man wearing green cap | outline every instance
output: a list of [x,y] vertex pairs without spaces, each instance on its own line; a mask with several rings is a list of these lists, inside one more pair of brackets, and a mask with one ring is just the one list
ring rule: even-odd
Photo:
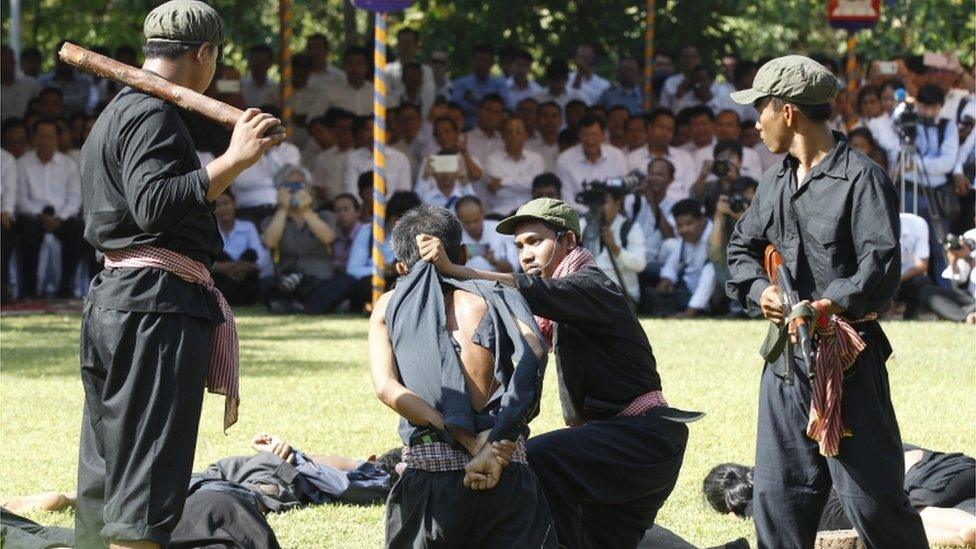
[[[230,307],[214,288],[210,272],[223,243],[213,213],[215,200],[243,170],[255,163],[267,149],[283,141],[284,135],[264,136],[281,122],[252,108],[244,113],[235,126],[227,152],[201,168],[188,131],[175,106],[138,90],[123,88],[101,114],[83,148],[81,163],[85,237],[104,257],[105,269],[93,279],[83,312],[81,342],[81,366],[85,400],[79,460],[76,530],[78,547],[165,547],[182,513],[192,466],[204,387],[226,396],[224,428],[236,421],[238,397],[237,341]],[[145,20],[144,68],[178,85],[203,93],[213,78],[224,37],[220,16],[206,3],[191,0],[175,0],[156,7]]]
[[[885,362],[892,350],[876,318],[888,308],[898,286],[900,271],[899,222],[896,192],[882,168],[849,147],[843,134],[829,131],[830,101],[837,93],[837,81],[827,69],[807,57],[792,55],[771,60],[758,71],[752,88],[732,93],[733,101],[756,106],[761,138],[773,154],[788,153],[781,165],[766,170],[750,207],[736,225],[727,250],[731,277],[726,292],[755,317],[761,314],[781,328],[791,317],[804,316],[811,328],[815,357],[812,364],[805,364],[802,354],[786,344],[784,352],[770,352],[761,378],[753,510],[760,548],[812,548],[819,518],[832,484],[866,547],[928,547],[920,519],[903,494],[904,459],[898,426],[890,398]],[[795,280],[794,289],[802,303],[791,310],[784,310],[778,286],[771,283],[763,264],[768,245],[776,249]],[[781,342],[793,336],[780,328]]]
[[546,493],[560,546],[574,548],[586,546],[613,548],[636,547],[675,486],[689,433],[685,424],[701,415],[668,407],[663,395],[661,381],[647,336],[630,308],[625,293],[598,268],[591,253],[580,245],[580,217],[574,208],[559,200],[540,197],[526,204],[495,228],[501,234],[514,234],[523,273],[511,274],[481,271],[452,263],[439,240],[424,234],[417,238],[422,258],[434,264],[442,274],[452,278],[492,280],[516,288],[528,304],[556,357],[563,415],[568,427],[528,439],[528,461]]

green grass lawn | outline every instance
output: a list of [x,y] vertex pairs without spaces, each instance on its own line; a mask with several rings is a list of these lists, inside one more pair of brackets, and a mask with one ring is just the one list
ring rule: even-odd
[[[242,361],[242,417],[226,436],[221,432],[222,398],[206,396],[196,455],[196,469],[222,457],[247,453],[250,436],[259,431],[275,432],[305,451],[363,457],[397,446],[396,416],[374,398],[366,369],[366,320],[347,318],[272,317],[252,310],[240,313]],[[756,352],[767,325],[762,322],[646,320],[643,324],[654,347],[668,400],[675,406],[709,412],[706,418],[691,426],[689,444],[678,485],[657,520],[698,545],[709,545],[741,536],[753,538],[752,524],[709,512],[699,489],[707,469],[722,461],[753,462],[760,361]],[[17,494],[73,489],[83,395],[78,372],[79,316],[3,317],[0,331],[0,501]],[[931,448],[976,454],[976,376],[973,327],[934,322],[898,322],[885,325],[895,351],[888,364],[894,401],[904,439]],[[383,538],[383,507],[320,506],[269,517],[271,523],[284,547],[379,547]],[[536,434],[562,426],[552,363],[540,415],[532,425]],[[71,512],[30,515],[43,523],[71,524]]]

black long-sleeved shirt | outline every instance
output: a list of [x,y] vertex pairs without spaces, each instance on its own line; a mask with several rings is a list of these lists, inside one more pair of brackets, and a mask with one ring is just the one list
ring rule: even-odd
[[635,399],[648,392],[661,389],[661,382],[651,347],[646,334],[631,310],[622,291],[596,266],[588,266],[564,278],[545,278],[519,273],[514,275],[517,287],[534,314],[555,321],[553,345],[559,377],[560,394],[564,418],[570,424],[613,417]]
[[[213,212],[213,204],[205,199],[210,183],[206,170],[200,167],[193,142],[175,106],[144,93],[126,87],[115,97],[98,118],[82,150],[81,162],[83,206],[86,239],[100,252],[150,245],[170,249],[211,267],[222,248],[222,241]],[[180,312],[219,322],[223,320],[212,294],[200,285],[190,284],[167,272],[154,269],[116,269],[104,271],[93,280],[88,301],[102,307],[144,312]]]
[[[896,195],[891,182],[880,166],[851,148],[842,134],[834,132],[836,144],[823,160],[810,170],[805,184],[797,188],[796,179],[797,160],[789,154],[780,166],[766,170],[750,207],[736,225],[727,249],[731,277],[726,288],[729,297],[738,300],[749,314],[759,317],[762,313],[759,304],[762,293],[771,283],[764,270],[764,249],[770,242],[781,254],[794,279],[800,299],[828,299],[843,308],[843,316],[855,319],[886,310],[898,287],[900,275],[900,226]],[[776,365],[777,373],[786,372],[785,356]],[[879,329],[864,327],[869,333],[883,337]]]

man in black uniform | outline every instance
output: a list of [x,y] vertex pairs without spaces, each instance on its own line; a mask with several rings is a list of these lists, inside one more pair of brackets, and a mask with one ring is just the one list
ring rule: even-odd
[[[757,74],[752,88],[733,93],[733,99],[742,104],[754,104],[761,115],[757,126],[767,147],[775,154],[788,153],[782,164],[766,170],[750,208],[737,224],[727,249],[731,278],[726,289],[753,317],[762,314],[780,327],[788,315],[803,314],[815,329],[816,364],[804,364],[801,352],[769,356],[761,378],[753,509],[759,546],[780,549],[813,547],[820,515],[832,484],[865,545],[874,548],[927,547],[920,518],[907,501],[902,490],[904,462],[899,431],[890,396],[885,362],[892,350],[875,317],[886,310],[899,284],[899,220],[895,190],[882,168],[849,147],[844,136],[828,129],[829,101],[837,92],[836,78],[819,64],[803,56],[787,56],[769,61]],[[766,245],[773,244],[794,277],[801,306],[784,312],[778,287],[771,284],[763,268]],[[813,382],[805,373],[815,369]]]
[[685,422],[696,419],[698,415],[667,407],[651,346],[620,288],[597,267],[590,253],[580,246],[580,225],[577,211],[562,201],[541,197],[522,206],[515,214],[499,223],[497,232],[514,235],[524,273],[510,274],[480,271],[451,263],[439,240],[424,234],[417,238],[422,258],[435,264],[441,273],[452,278],[493,280],[517,288],[536,317],[555,354],[564,419],[571,428],[558,430],[528,439],[528,462],[544,487],[561,547],[635,548],[674,488],[689,434]]
[[[106,269],[93,279],[82,316],[81,368],[85,397],[78,475],[77,546],[82,547],[154,547],[167,545],[182,512],[191,471],[204,386],[227,396],[224,428],[236,419],[237,389],[236,340],[229,308],[221,295],[213,293],[210,270],[223,245],[213,213],[214,201],[239,173],[256,162],[267,149],[283,141],[283,135],[262,137],[281,122],[255,109],[247,110],[237,123],[227,152],[201,169],[191,139],[175,105],[127,87],[116,96],[99,117],[83,147],[81,164],[85,237],[105,258]],[[195,0],[176,0],[160,5],[147,16],[144,27],[146,38],[144,68],[174,83],[202,92],[212,80],[223,40],[222,20],[210,6]]]

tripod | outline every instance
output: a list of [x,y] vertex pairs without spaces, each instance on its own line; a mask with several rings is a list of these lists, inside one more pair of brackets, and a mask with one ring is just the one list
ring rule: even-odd
[[[602,231],[605,221],[602,205],[598,206],[588,204],[588,211],[585,215],[586,223],[586,227],[582,236],[582,246],[588,250],[597,258],[602,251]],[[618,265],[612,253],[608,252],[608,256],[626,301],[633,311],[637,311],[638,305],[629,292]]]
[[[934,190],[931,186],[929,178],[913,135],[902,133],[901,138],[901,147],[898,153],[897,160],[898,171],[895,183],[896,188],[900,190],[901,208],[902,213],[909,213],[906,208],[906,187],[911,183],[913,196],[911,213],[918,216],[918,209],[919,187],[921,186],[923,195],[926,200],[930,221],[938,246],[939,252],[932,251],[931,253],[940,253],[947,262],[948,257],[941,244],[945,239],[946,234],[943,226],[943,216],[938,203],[934,198]],[[915,167],[915,182],[907,181],[906,172],[909,167]]]

